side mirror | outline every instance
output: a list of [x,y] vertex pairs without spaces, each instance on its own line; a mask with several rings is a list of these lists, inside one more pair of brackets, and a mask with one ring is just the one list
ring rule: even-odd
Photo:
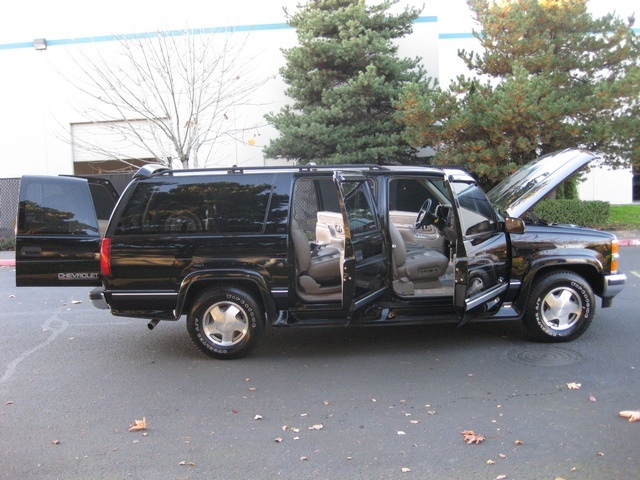
[[509,217],[505,217],[505,232],[512,234],[525,234],[525,226],[524,221],[519,218]]

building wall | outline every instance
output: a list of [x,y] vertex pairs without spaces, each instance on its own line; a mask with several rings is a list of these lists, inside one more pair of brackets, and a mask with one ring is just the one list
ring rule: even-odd
[[[99,3],[80,0],[34,0],[30,2],[13,2],[3,7],[0,23],[0,101],[3,113],[0,117],[0,177],[15,177],[25,174],[48,173],[73,173],[73,149],[71,143],[71,124],[85,122],[80,94],[75,84],[81,76],[76,62],[85,54],[90,56],[107,55],[117,47],[117,42],[107,40],[113,35],[166,30],[233,26],[248,37],[247,51],[252,55],[256,72],[276,77],[255,93],[255,106],[230,112],[230,120],[242,124],[263,123],[259,127],[246,133],[245,138],[222,144],[207,166],[248,165],[266,164],[261,148],[278,133],[262,121],[265,113],[277,111],[289,101],[284,93],[286,86],[277,72],[284,63],[281,50],[296,45],[295,30],[287,26],[283,7],[294,11],[299,0],[238,0],[231,2],[184,0],[178,3],[165,0],[113,0]],[[465,0],[427,1],[412,34],[399,41],[400,56],[419,56],[428,73],[446,87],[456,75],[468,72],[457,55],[458,49],[477,50],[478,44],[471,34],[474,24]],[[630,2],[619,0],[593,0],[592,5],[595,14],[600,15],[614,9],[621,15],[632,14]],[[598,187],[598,191],[623,190],[621,181],[613,174],[599,176],[599,182],[612,181],[616,188]],[[46,38],[49,46],[45,51],[36,51],[32,43],[34,38]],[[421,3],[402,0],[394,8]],[[255,145],[249,145],[248,138],[253,138]]]

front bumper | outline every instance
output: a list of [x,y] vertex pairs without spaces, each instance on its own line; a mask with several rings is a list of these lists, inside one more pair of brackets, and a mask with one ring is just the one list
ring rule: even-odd
[[104,296],[104,289],[101,287],[94,289],[90,291],[89,296],[91,302],[93,306],[99,309],[108,310],[110,308]]
[[622,291],[626,283],[626,274],[612,274],[610,275],[606,275],[604,278],[603,290],[601,295],[602,299],[602,307],[605,308],[611,306],[611,302],[613,298]]

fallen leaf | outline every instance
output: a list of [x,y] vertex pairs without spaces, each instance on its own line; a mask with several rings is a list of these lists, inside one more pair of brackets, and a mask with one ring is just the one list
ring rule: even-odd
[[370,399],[373,401],[371,402],[375,402],[374,403],[378,401],[374,398]]
[[247,377],[245,380],[245,382],[250,382],[251,380],[251,378]]
[[256,416],[255,414],[254,420],[261,420],[263,417],[261,415],[257,414]]
[[325,400],[324,402],[323,400],[323,404],[326,406],[327,406],[331,403],[329,401]]
[[624,418],[628,418],[630,422],[633,422],[640,421],[640,410],[635,410],[637,411],[623,411],[619,412],[619,416]]
[[515,440],[514,444],[515,443],[517,445],[523,445],[523,442],[520,440]]
[[603,456],[606,455],[602,452],[598,452],[597,456],[598,455],[599,456]]
[[495,464],[495,461],[494,461],[490,459],[489,461],[488,459],[486,463],[489,465],[491,465]]
[[310,427],[309,426],[309,430],[320,430],[324,427],[323,426],[322,424],[316,424]]
[[496,480],[503,480],[507,478],[507,476],[503,474],[496,476]]
[[404,435],[407,434],[403,431],[397,431],[397,434],[400,435]]
[[486,439],[481,435],[477,434],[474,432],[470,430],[466,430],[460,433],[464,436],[463,439],[466,443],[471,444],[473,443],[478,444]]
[[501,453],[499,455],[500,458],[506,458],[506,455]]
[[596,399],[594,395],[592,394],[590,394],[589,399],[592,402],[596,402]]
[[254,392],[256,391],[256,387],[250,387],[249,390],[250,391]]
[[581,385],[580,383],[571,382],[566,384],[568,389],[572,390],[576,390],[580,389]]
[[136,420],[131,424],[129,429],[128,430],[129,432],[143,430],[147,428],[146,419],[144,416],[142,420]]
[[286,431],[289,427],[287,425],[283,425],[282,428],[283,431]]
[[74,300],[69,303],[74,304],[80,304],[83,302],[78,300]]
[[307,461],[308,459],[308,457],[303,455],[303,456],[300,457],[300,460],[303,461]]
[[240,412],[236,409],[234,407],[232,410],[232,413],[236,414]]
[[402,473],[407,473],[411,471],[410,469],[406,467],[402,467],[401,470]]
[[414,424],[418,424],[420,422],[417,420],[410,420],[410,423]]
[[274,442],[277,443],[281,443],[283,439],[280,437],[278,437],[274,439]]
[[436,411],[434,410],[429,410],[427,413],[430,415],[435,415]]
[[191,461],[187,462],[186,461],[183,461],[179,462],[179,465],[184,466],[190,466],[195,467],[195,463]]
[[56,439],[52,441],[52,444],[56,445],[60,444],[60,441]]
[[14,401],[9,401],[5,402],[5,405],[10,405],[14,404]]

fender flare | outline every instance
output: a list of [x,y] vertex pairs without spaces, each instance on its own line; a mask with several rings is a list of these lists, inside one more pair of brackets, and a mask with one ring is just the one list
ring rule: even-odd
[[[589,283],[596,294],[602,291],[604,275],[603,261],[597,252],[587,251],[594,253],[591,255],[585,255],[585,249],[559,249],[542,252],[537,252],[536,257],[528,265],[521,278],[521,286],[514,303],[517,311],[522,312],[525,307],[527,299],[534,284],[535,278],[546,271],[557,270],[568,270],[585,277],[585,280]],[[601,279],[599,281],[593,280],[597,278]]]
[[213,283],[217,284],[224,283],[232,283],[235,285],[250,284],[259,292],[262,302],[264,309],[265,321],[273,322],[277,316],[277,310],[268,285],[263,275],[258,272],[247,269],[210,269],[206,270],[200,270],[187,275],[182,281],[178,293],[175,312],[175,317],[179,318],[183,313],[184,306],[187,298],[192,287],[203,282]]

